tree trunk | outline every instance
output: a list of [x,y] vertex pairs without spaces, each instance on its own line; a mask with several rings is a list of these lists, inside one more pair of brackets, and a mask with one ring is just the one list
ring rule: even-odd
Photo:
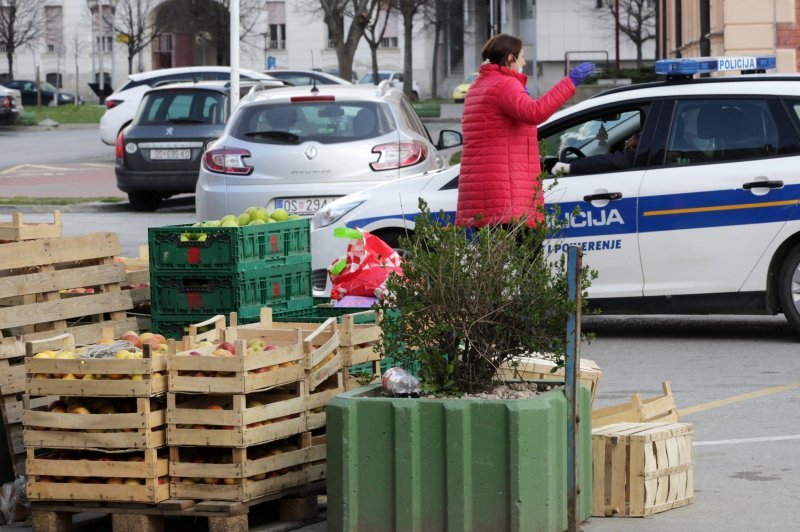
[[354,55],[354,48],[352,51],[346,44],[338,45],[337,43],[336,52],[339,69],[339,76],[346,80],[352,80],[352,66]]
[[377,55],[377,51],[379,44],[379,40],[374,46],[370,43],[371,56],[372,68],[372,77],[374,85],[378,85],[380,81],[379,76],[379,72]]
[[412,67],[412,41],[413,19],[416,9],[413,0],[403,0],[401,3],[401,12],[403,17],[404,35],[404,65],[403,69],[404,73],[403,91],[408,98],[413,101],[413,87],[412,82],[413,78]]
[[7,51],[7,59],[8,67],[9,79],[14,79],[13,70],[13,52],[14,51],[9,48]]
[[132,54],[129,49],[128,58],[128,65],[129,75],[133,73],[132,67],[135,54]]

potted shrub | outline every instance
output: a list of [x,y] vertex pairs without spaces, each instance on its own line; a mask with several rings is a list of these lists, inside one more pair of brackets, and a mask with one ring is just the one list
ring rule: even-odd
[[[534,229],[528,229],[523,219],[509,226],[489,226],[473,231],[444,223],[442,215],[433,217],[422,201],[412,239],[400,239],[405,253],[402,277],[392,275],[386,285],[389,296],[379,305],[384,311],[382,349],[398,364],[414,372],[422,379],[423,395],[419,399],[383,397],[379,384],[347,392],[334,399],[328,406],[328,469],[329,525],[332,530],[558,530],[566,529],[566,441],[567,403],[560,387],[533,395],[528,391],[496,394],[496,369],[519,354],[546,353],[562,364],[566,345],[565,324],[571,308],[567,296],[567,273],[564,258],[548,254],[545,239],[559,233],[557,214],[548,216]],[[587,421],[578,430],[580,486],[580,518],[587,519],[591,512],[590,427]],[[590,420],[589,389],[581,389],[579,411],[582,420]],[[583,270],[584,286],[588,286],[590,273]],[[524,396],[504,400],[503,395]]]

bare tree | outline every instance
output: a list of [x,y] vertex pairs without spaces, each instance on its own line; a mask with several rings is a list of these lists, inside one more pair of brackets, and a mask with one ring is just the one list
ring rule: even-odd
[[427,4],[430,0],[399,0],[399,10],[403,18],[404,46],[404,54],[403,58],[404,66],[404,76],[403,91],[409,99],[413,99],[413,88],[412,49],[413,19],[420,11],[423,6]]
[[[642,50],[645,43],[650,40],[654,40],[656,36],[656,3],[651,0],[619,0],[619,14],[620,32],[624,35],[635,45],[637,52],[637,66],[641,66],[643,58]],[[615,0],[604,0],[605,9],[601,17],[614,23],[615,13]]]
[[[380,0],[319,0],[319,4],[323,11],[323,17],[336,50],[339,72],[339,76],[348,80],[352,78],[352,65],[354,56],[359,43],[364,34],[365,29],[371,20]],[[345,34],[345,18],[349,19],[350,23]]]
[[5,43],[9,77],[13,78],[13,59],[15,51],[19,48],[26,46],[32,47],[44,34],[45,29],[44,0],[0,0],[0,43]]
[[379,70],[377,56],[377,51],[385,35],[390,15],[395,8],[390,0],[385,0],[379,4],[372,14],[364,32],[364,37],[370,47],[372,67],[372,76],[373,84],[377,85],[380,81],[379,76]]
[[65,39],[65,44],[67,49],[67,53],[71,54],[74,61],[75,73],[75,89],[74,93],[75,97],[74,103],[77,105],[80,84],[79,77],[79,70],[80,60],[91,48],[89,43],[87,43],[83,37],[86,34],[76,29],[68,34]]
[[449,14],[448,12],[453,6],[453,0],[433,0],[425,5],[422,10],[425,22],[425,24],[428,28],[432,27],[434,31],[433,53],[432,62],[431,76],[432,97],[436,98],[438,94],[438,84],[440,41],[443,30],[445,29]]
[[[159,0],[121,0],[117,6],[113,24],[113,28],[116,40],[126,46],[127,50],[128,74],[133,73],[133,59],[148,46],[158,34],[157,26],[151,22],[152,17],[151,12],[159,2]],[[111,21],[107,21],[111,26]]]

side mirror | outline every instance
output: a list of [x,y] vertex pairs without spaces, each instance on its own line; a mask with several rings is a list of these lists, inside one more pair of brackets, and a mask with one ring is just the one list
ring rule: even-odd
[[457,131],[451,130],[441,130],[439,136],[437,144],[437,149],[446,149],[453,148],[459,146],[463,144],[463,137],[461,133]]

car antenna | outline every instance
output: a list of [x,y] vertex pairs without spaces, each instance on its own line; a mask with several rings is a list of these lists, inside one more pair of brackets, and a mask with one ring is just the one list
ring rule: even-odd
[[198,82],[195,71],[192,69],[190,69],[190,73],[192,77],[193,81],[193,84],[197,84]]
[[[312,80],[312,84],[311,93],[315,94],[319,92],[319,90],[316,84],[316,80],[314,76],[311,76]],[[313,50],[310,50],[311,57],[312,71],[313,73],[314,69],[314,65]]]

